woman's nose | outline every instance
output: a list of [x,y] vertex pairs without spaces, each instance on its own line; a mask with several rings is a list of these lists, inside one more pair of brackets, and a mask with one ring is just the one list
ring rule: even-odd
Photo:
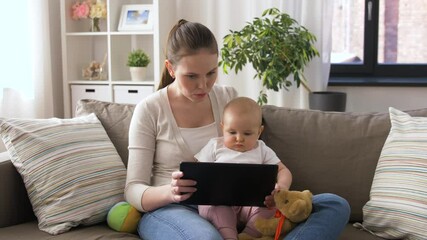
[[199,80],[201,81],[198,81],[198,88],[205,89],[206,89],[207,85],[207,79],[208,78],[204,77]]

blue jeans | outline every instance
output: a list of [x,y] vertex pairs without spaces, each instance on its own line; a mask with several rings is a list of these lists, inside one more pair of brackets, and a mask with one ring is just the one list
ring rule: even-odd
[[[138,232],[140,237],[145,240],[160,240],[179,239],[186,240],[195,239],[218,240],[222,239],[218,231],[206,220],[199,216],[196,207],[174,204],[170,204],[166,206],[151,212],[145,213],[141,219],[138,226]],[[305,222],[301,223],[289,233],[285,237],[286,240],[294,240],[298,239],[305,240],[330,240],[337,239],[349,220],[350,208],[346,200],[336,195],[326,193],[313,196],[313,211],[310,216]]]
[[301,223],[285,236],[284,240],[309,240],[313,239],[320,240],[331,240],[338,239],[342,231],[348,222],[350,214],[350,206],[346,200],[336,195],[328,193],[313,195],[313,209],[311,215],[306,221]]
[[145,240],[198,240],[202,239],[211,240],[218,240],[223,238],[213,225],[198,214],[197,206],[193,206],[176,204],[170,204],[153,211],[145,213],[139,222],[138,231],[140,237]]

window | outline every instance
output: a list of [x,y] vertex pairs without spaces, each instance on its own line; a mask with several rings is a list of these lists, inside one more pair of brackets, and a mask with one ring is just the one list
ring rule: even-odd
[[[427,0],[334,0],[334,10],[332,34],[331,73],[331,85],[339,85],[334,83],[350,82],[357,77],[364,83],[384,85],[392,83],[395,78],[394,84],[427,84],[427,25],[424,21],[427,17]],[[389,83],[378,79],[389,79]]]
[[2,37],[0,47],[0,66],[2,66],[2,77],[0,81],[0,102],[2,99],[4,89],[13,89],[21,94],[30,98],[34,98],[34,85],[31,79],[31,56],[32,58],[29,18],[29,12],[28,1],[7,1],[5,8],[10,10],[3,12],[0,16],[0,26],[4,35],[8,37]]

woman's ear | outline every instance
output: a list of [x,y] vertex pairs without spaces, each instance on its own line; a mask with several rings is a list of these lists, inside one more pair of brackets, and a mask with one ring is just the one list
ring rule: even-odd
[[165,60],[165,65],[170,75],[174,80],[175,78],[175,76],[172,64],[169,60]]

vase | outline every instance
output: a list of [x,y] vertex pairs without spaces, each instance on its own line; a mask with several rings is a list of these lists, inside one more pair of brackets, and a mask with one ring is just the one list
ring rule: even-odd
[[145,79],[146,71],[146,67],[130,67],[131,80],[134,81],[143,81],[147,79]]
[[100,18],[91,18],[91,22],[90,29],[91,32],[100,32],[99,21],[100,23]]
[[318,91],[316,92],[311,92],[309,95],[309,105],[310,109],[315,110],[328,111],[345,112],[347,95],[345,92],[322,91]]

